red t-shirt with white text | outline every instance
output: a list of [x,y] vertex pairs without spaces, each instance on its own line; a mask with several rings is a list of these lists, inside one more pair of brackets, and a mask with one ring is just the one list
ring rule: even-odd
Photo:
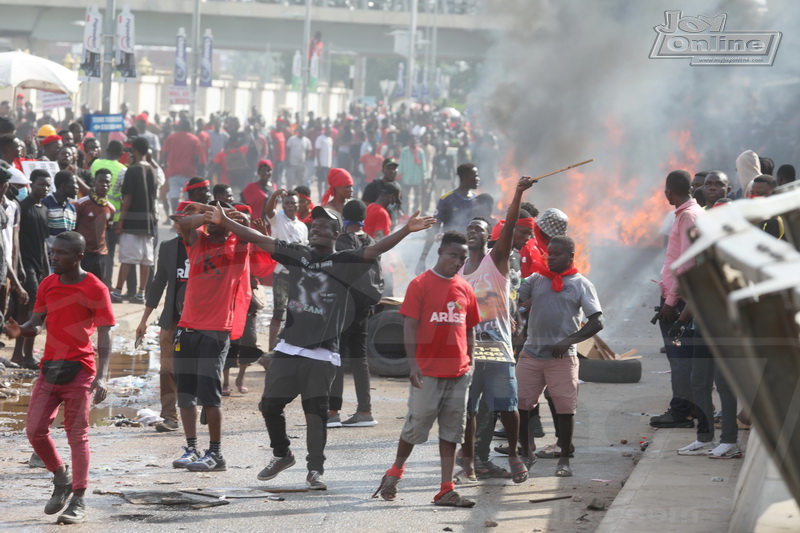
[[400,311],[401,315],[418,320],[417,337],[417,363],[424,376],[443,378],[459,377],[469,371],[470,365],[467,342],[467,331],[479,323],[480,319],[479,311],[472,287],[468,282],[458,275],[452,278],[445,278],[436,274],[432,269],[413,279],[409,285]]
[[212,243],[206,233],[197,228],[197,240],[190,246],[186,245],[187,254],[190,262],[189,277],[186,288],[183,311],[178,326],[192,329],[230,332],[233,328],[236,297],[240,284],[249,283],[249,279],[243,279],[249,259],[249,245],[240,243],[235,236],[230,235],[225,243],[220,244]]
[[80,361],[89,372],[95,373],[95,352],[91,338],[97,327],[110,326],[116,324],[108,288],[92,273],[88,273],[83,280],[75,284],[65,284],[60,281],[60,274],[51,274],[40,283],[33,312],[46,314],[45,321],[47,333],[43,360],[57,360]]

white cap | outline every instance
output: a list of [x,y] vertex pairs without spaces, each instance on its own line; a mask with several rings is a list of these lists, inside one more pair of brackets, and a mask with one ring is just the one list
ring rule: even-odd
[[27,185],[32,182],[20,171],[14,167],[6,168],[12,176],[9,182],[10,184],[21,185]]

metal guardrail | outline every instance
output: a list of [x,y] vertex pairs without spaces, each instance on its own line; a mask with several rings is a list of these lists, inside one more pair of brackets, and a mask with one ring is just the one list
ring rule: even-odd
[[[698,264],[677,278],[716,361],[744,405],[750,405],[753,423],[795,500],[800,502],[800,253],[800,184],[790,184],[778,189],[772,197],[738,201],[713,209],[697,219],[698,238],[672,266],[673,272],[695,258]],[[753,224],[775,216],[782,216],[786,233],[785,241],[776,239]]]

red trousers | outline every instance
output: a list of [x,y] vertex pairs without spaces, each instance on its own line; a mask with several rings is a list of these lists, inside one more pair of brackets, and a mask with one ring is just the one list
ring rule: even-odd
[[41,376],[36,380],[30,401],[26,423],[26,431],[28,439],[37,455],[41,458],[49,471],[53,472],[63,465],[50,432],[50,426],[55,419],[60,405],[64,403],[64,424],[72,457],[73,490],[85,489],[88,485],[88,474],[90,458],[90,452],[88,440],[89,416],[91,405],[90,387],[96,375],[83,368],[71,382],[61,385],[47,383]]

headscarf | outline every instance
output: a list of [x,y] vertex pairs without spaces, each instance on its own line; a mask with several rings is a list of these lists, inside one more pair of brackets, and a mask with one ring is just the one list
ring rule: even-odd
[[736,168],[737,174],[742,190],[743,196],[747,195],[749,186],[754,178],[762,174],[760,166],[760,161],[758,156],[753,150],[747,150],[738,156],[736,160]]
[[333,189],[337,187],[341,187],[355,185],[351,175],[347,170],[339,168],[331,168],[328,175],[328,180],[329,188],[325,193],[320,204],[324,206],[327,204],[333,196]]

